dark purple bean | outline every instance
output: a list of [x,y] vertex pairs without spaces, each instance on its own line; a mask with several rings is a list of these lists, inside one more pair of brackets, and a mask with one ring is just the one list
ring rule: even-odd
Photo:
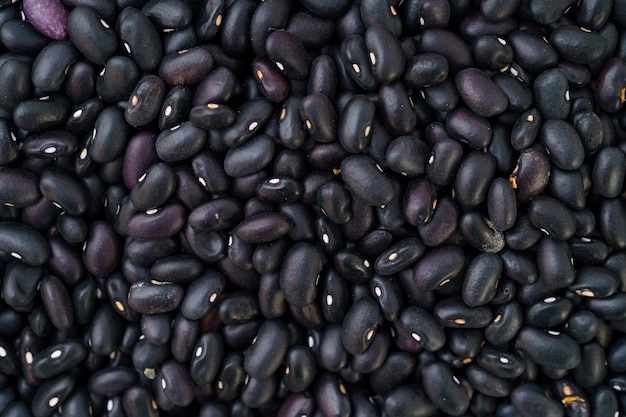
[[516,191],[517,200],[523,203],[527,202],[542,192],[548,184],[550,168],[550,164],[548,158],[540,152],[532,148],[522,151],[519,157],[515,168],[509,177],[509,180]]
[[233,353],[226,355],[223,361],[219,372],[218,372],[216,385],[217,389],[217,398],[222,401],[229,401],[237,397],[243,385],[245,377],[245,372],[243,368],[243,356],[239,353]]
[[[326,217],[335,224],[344,224],[349,221],[352,215],[350,210],[351,198],[347,190],[339,183],[332,181],[318,188],[317,193],[317,202],[325,217]],[[321,237],[326,244],[330,243],[328,234],[325,239],[323,233]],[[329,239],[329,243],[325,241]]]
[[127,232],[129,237],[147,240],[167,238],[172,236],[179,232],[184,225],[186,218],[185,210],[180,204],[172,203],[157,209],[152,209],[144,213],[137,213],[129,219]]
[[413,265],[417,260],[421,258],[425,251],[425,246],[418,238],[407,238],[393,245],[380,254],[376,260],[374,267],[377,273],[384,276],[393,275]]
[[566,207],[556,200],[550,197],[541,196],[532,200],[529,205],[529,217],[532,224],[537,228],[554,239],[559,241],[563,241],[568,239],[574,235],[576,226],[575,221],[571,213]]
[[445,412],[455,415],[463,414],[469,408],[469,398],[463,387],[445,363],[440,361],[434,361],[425,365],[421,373],[424,380],[429,382],[423,386],[427,395],[432,403]]
[[191,361],[190,376],[198,385],[208,385],[212,383],[218,373],[221,362],[224,355],[224,342],[218,333],[206,333],[200,337],[193,351],[193,357]]
[[280,286],[288,303],[298,307],[302,307],[311,303],[315,298],[317,291],[317,281],[322,269],[322,257],[318,250],[310,244],[305,242],[299,242],[289,249],[284,258],[280,273]]
[[122,245],[114,229],[110,224],[103,221],[96,221],[90,225],[90,229],[87,238],[83,247],[83,261],[88,272],[97,277],[107,277],[116,267],[121,257]]
[[480,116],[485,117],[491,117],[501,113],[508,107],[508,99],[502,90],[491,80],[487,74],[476,69],[464,69],[458,73],[454,80],[461,97],[470,108],[473,111]]
[[213,68],[213,60],[210,52],[201,47],[195,47],[190,49],[182,50],[172,54],[166,55],[161,62],[159,68],[159,77],[167,84],[171,86],[182,85],[191,85],[199,83]]
[[223,48],[231,55],[235,57],[240,57],[246,54],[250,48],[250,23],[252,19],[256,4],[249,0],[235,0],[228,8],[222,23],[222,31],[221,43]]
[[623,188],[624,176],[626,169],[626,158],[623,152],[617,148],[613,147],[607,147],[600,150],[597,155],[594,163],[592,176],[593,180],[593,190],[603,197],[609,198],[613,198],[618,196]]
[[[177,180],[174,171],[167,165],[162,163],[158,163],[152,165],[139,179],[131,191],[130,197],[135,209],[143,211],[159,207],[166,203],[176,190]],[[154,192],[158,189],[158,193]]]
[[32,363],[33,371],[33,375],[38,378],[47,379],[51,378],[64,372],[69,370],[80,363],[87,356],[87,350],[83,344],[79,341],[73,340],[69,340],[56,345],[48,347],[35,355]]
[[335,140],[337,136],[337,127],[339,119],[335,110],[328,97],[319,93],[315,93],[302,98],[300,106],[300,113],[305,126],[311,137],[320,142],[331,142]]
[[[115,54],[118,46],[115,32],[111,29],[110,24],[101,17],[96,10],[89,7],[80,6],[73,9],[69,14],[67,23],[69,36],[75,47],[90,61],[98,65],[105,65],[106,61]],[[93,45],[99,45],[95,49]]]
[[23,146],[24,153],[31,157],[38,158],[58,158],[70,155],[74,153],[78,147],[78,141],[75,136],[68,132],[59,130],[54,130],[27,137],[24,141]]
[[75,377],[67,373],[43,382],[37,389],[32,400],[30,408],[34,417],[45,417],[53,414],[71,393],[74,388],[75,382]]
[[128,302],[130,307],[134,310],[142,314],[156,314],[169,312],[177,308],[183,300],[184,292],[181,286],[175,283],[167,282],[152,281],[150,282],[138,282],[133,284],[130,288],[128,296]]
[[322,332],[317,354],[319,366],[322,368],[332,372],[337,372],[348,365],[348,353],[343,345],[341,340],[342,334],[342,326],[335,324],[333,324],[326,327]]
[[271,162],[274,155],[274,142],[270,136],[264,135],[260,135],[249,140],[245,143],[239,146],[229,149],[224,159],[224,169],[227,175],[234,177],[242,177],[256,173],[267,166]]
[[337,90],[337,68],[332,58],[326,54],[322,54],[315,58],[311,63],[308,86],[308,94],[321,93],[332,99],[334,98]]
[[465,257],[463,251],[456,247],[450,246],[443,246],[426,253],[415,265],[413,272],[413,280],[418,287],[425,291],[430,291],[443,286],[456,278],[463,268]]

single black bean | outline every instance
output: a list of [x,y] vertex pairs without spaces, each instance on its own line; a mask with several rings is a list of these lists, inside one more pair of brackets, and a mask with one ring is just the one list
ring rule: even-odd
[[224,343],[220,335],[214,332],[204,334],[199,338],[193,351],[193,355],[191,362],[190,375],[194,382],[202,386],[210,385],[213,381],[218,373],[221,362],[224,355]]
[[244,356],[244,368],[248,374],[253,378],[262,379],[269,377],[279,368],[288,349],[288,331],[285,325],[282,321],[274,319],[265,321],[261,326],[251,346]]
[[440,409],[453,415],[461,415],[468,409],[470,401],[468,396],[458,380],[450,370],[446,363],[439,361],[431,361],[423,367],[421,372],[423,380],[428,381],[424,386],[425,392],[432,403]]
[[433,315],[443,327],[460,328],[482,328],[487,326],[492,320],[492,310],[486,305],[474,307],[470,307],[466,305],[461,297],[451,297],[440,301],[434,306]]
[[181,363],[189,361],[194,352],[194,347],[200,331],[199,322],[196,320],[190,320],[178,313],[172,324],[172,332],[170,345],[170,349],[174,358]]
[[593,190],[603,197],[610,198],[617,197],[622,189],[624,178],[624,173],[626,170],[626,158],[623,152],[617,148],[613,147],[606,147],[599,151],[594,162],[592,175],[593,181]]
[[508,99],[502,90],[489,77],[486,73],[476,69],[464,69],[458,73],[455,79],[455,83],[461,97],[469,107],[473,111],[480,116],[485,117],[491,117],[501,113],[508,107]]
[[[553,45],[560,56],[574,63],[583,64],[587,65],[601,58],[605,51],[606,43],[603,37],[596,32],[592,32],[592,30],[574,25],[563,25],[554,30],[550,35],[550,44]],[[580,53],[584,50],[584,54]]]
[[191,320],[197,320],[204,316],[216,303],[221,294],[225,285],[225,280],[222,274],[214,271],[206,271],[189,285],[181,305],[181,313],[187,318]]
[[513,227],[517,218],[517,203],[514,190],[511,184],[507,179],[501,178],[495,178],[492,182],[489,189],[487,197],[487,203],[489,218],[496,230],[505,231]]
[[541,113],[544,120],[555,119],[559,119],[564,120],[569,114],[571,105],[570,100],[570,95],[567,77],[564,71],[557,68],[553,68],[545,71],[538,75],[533,85],[533,92],[535,96],[535,102],[537,107]]
[[386,161],[390,169],[404,176],[411,178],[423,175],[426,171],[426,165],[431,153],[430,149],[426,143],[417,137],[405,135],[397,138],[393,140],[387,149],[386,156]]
[[311,64],[308,85],[308,94],[319,93],[323,94],[332,99],[336,95],[338,79],[337,81],[337,68],[332,58],[329,55],[323,54],[316,57]]
[[415,55],[407,60],[403,77],[404,81],[412,88],[419,88],[439,84],[447,77],[449,70],[448,62],[445,57],[434,52],[426,52]]
[[261,97],[256,97],[242,105],[237,111],[237,116],[235,122],[223,131],[222,141],[226,146],[231,147],[239,146],[256,134],[264,125],[270,117],[273,109],[271,102]]
[[538,412],[547,417],[552,417],[563,416],[564,412],[563,405],[554,399],[548,397],[543,389],[534,383],[530,382],[525,384],[521,384],[512,390],[510,398],[516,412],[520,415],[531,415]]
[[315,396],[318,406],[325,415],[332,415],[338,417],[346,417],[350,415],[351,411],[351,407],[350,398],[346,386],[342,380],[332,373],[325,372],[319,375],[316,380],[315,387]]
[[187,254],[177,254],[164,257],[157,260],[149,270],[153,279],[163,282],[174,282],[181,283],[190,282],[196,279],[203,271],[204,265],[197,257]]
[[393,197],[392,188],[390,180],[377,165],[372,158],[365,155],[354,155],[346,158],[341,164],[341,176],[350,191],[372,205],[382,205],[390,202]]
[[193,382],[190,377],[188,368],[184,365],[173,360],[169,360],[163,364],[156,378],[168,400],[178,406],[184,407],[190,404],[193,400]]
[[546,330],[528,326],[524,326],[519,331],[516,338],[515,345],[523,354],[539,365],[552,366],[556,366],[562,369],[572,369],[579,365],[581,359],[580,348],[576,342],[567,335],[554,330]]
[[446,342],[446,336],[442,328],[428,311],[422,308],[415,306],[405,308],[400,317],[400,320],[405,328],[418,345],[429,351],[437,351],[443,347]]
[[475,206],[481,203],[487,196],[490,184],[494,175],[496,166],[495,160],[491,154],[480,152],[473,152],[464,157],[459,166],[454,184],[455,198],[461,205],[468,206]]
[[137,376],[133,368],[121,366],[111,366],[103,369],[93,374],[88,380],[87,387],[89,391],[97,395],[108,396],[112,396],[120,394],[135,383]]
[[349,353],[354,354],[363,353],[370,345],[377,330],[380,313],[377,305],[370,297],[365,297],[354,303],[347,313],[341,328],[341,336],[342,344]]
[[80,363],[87,355],[87,349],[80,341],[74,340],[68,340],[43,350],[36,354],[32,362],[33,375],[38,378],[47,379],[51,378],[64,372],[69,370]]
[[464,277],[462,293],[463,299],[468,306],[473,307],[488,303],[495,295],[497,286],[503,269],[503,262],[499,255],[489,253],[483,253],[474,258],[467,267]]
[[322,257],[318,249],[306,242],[298,242],[286,253],[280,273],[280,285],[287,301],[295,306],[301,307],[311,303],[315,298],[317,290],[317,281],[322,268]]
[[395,82],[381,86],[378,91],[378,99],[379,109],[381,110],[383,119],[391,132],[399,136],[409,134],[415,126],[417,122],[417,117],[410,99],[409,93],[403,84],[399,80]]
[[607,378],[608,371],[606,354],[603,346],[596,342],[592,342],[581,345],[581,363],[578,367],[574,369],[573,374],[575,380],[578,385],[584,388],[590,388],[598,385]]
[[304,47],[301,41],[293,34],[287,31],[282,31],[278,30],[270,33],[265,42],[265,49],[269,58],[275,63],[276,67],[292,80],[298,80],[305,79],[308,75],[312,59]]
[[373,74],[366,44],[363,36],[356,34],[351,34],[341,43],[340,56],[341,62],[336,64],[340,66],[338,72],[341,74],[341,66],[356,84],[366,91],[374,91],[379,85],[377,80]]
[[464,265],[465,256],[462,250],[457,247],[451,246],[443,246],[426,253],[415,265],[413,272],[413,280],[418,287],[425,291],[430,291],[447,284],[458,276]]
[[367,28],[364,39],[369,53],[369,58],[373,73],[377,80],[383,84],[387,84],[392,82],[401,76],[404,70],[404,55],[399,42],[388,27],[378,24],[374,24]]
[[432,413],[437,413],[436,408],[428,399],[422,387],[416,384],[401,386],[394,389],[385,396],[384,405],[384,412],[390,417],[400,417],[410,415],[428,415]]
[[67,373],[43,382],[37,389],[31,403],[31,409],[33,417],[46,417],[53,414],[71,393],[74,388],[75,382],[75,377]]
[[375,108],[374,104],[368,100],[365,96],[357,95],[352,98],[345,106],[339,119],[338,131],[340,143],[349,153],[359,153],[364,151],[369,142],[373,118],[374,118]]
[[33,133],[62,128],[71,113],[71,106],[70,101],[64,96],[56,94],[23,101],[16,106],[13,112],[13,119],[16,126]]
[[[109,58],[113,56],[117,49],[118,45],[114,30],[111,28],[110,23],[106,21],[100,16],[96,10],[89,7],[81,6],[72,9],[68,17],[68,30],[70,39],[76,48],[88,59],[92,62],[98,65],[104,65]],[[99,45],[95,49],[93,45]]]
[[582,165],[584,158],[584,148],[580,137],[576,131],[570,124],[563,121],[555,120],[547,120],[542,125],[539,134],[539,138],[548,151],[548,156],[551,160],[558,168],[566,170],[573,170],[577,169]]
[[167,282],[151,281],[153,282],[138,282],[133,284],[130,289],[128,296],[128,302],[131,308],[140,313],[145,314],[155,314],[168,312],[177,308],[182,301],[184,292],[181,286],[175,283]]
[[548,157],[533,148],[529,148],[521,153],[519,157],[515,168],[508,178],[516,192],[517,199],[521,202],[527,202],[543,191],[547,185],[549,180],[550,164]]
[[[137,385],[135,385],[124,392],[122,399],[124,411],[128,417],[137,417],[141,416],[152,417],[157,417],[158,415],[157,405],[154,401],[152,394],[147,389]],[[63,404],[63,409],[67,411],[67,401]]]
[[475,112],[464,107],[458,107],[447,114],[446,121],[446,128],[452,138],[456,139],[462,142],[468,143],[473,149],[482,149],[489,145],[492,139],[492,127],[486,119],[476,114]]
[[33,56],[37,55],[50,41],[50,39],[38,31],[34,25],[27,21],[18,18],[14,18],[3,22],[4,29],[0,29],[0,40],[4,46],[12,52],[22,55]]
[[0,184],[2,184],[0,194],[0,198],[4,206],[22,208],[32,205],[39,201],[41,194],[38,186],[39,178],[34,174],[28,171],[19,168],[5,167],[0,168]]
[[484,252],[491,252],[496,253],[502,250],[505,246],[504,235],[494,226],[492,222],[476,212],[472,212],[462,216],[459,221],[459,230],[468,243],[474,247]]
[[557,200],[546,196],[541,196],[534,199],[530,202],[528,211],[530,222],[537,228],[552,238],[559,241],[563,241],[568,239],[574,235],[576,227],[575,220],[570,211],[561,203]]
[[216,385],[217,391],[217,399],[224,401],[228,401],[237,397],[243,385],[245,377],[245,372],[243,368],[243,357],[241,353],[236,352],[227,355],[223,361],[219,372],[218,372]]

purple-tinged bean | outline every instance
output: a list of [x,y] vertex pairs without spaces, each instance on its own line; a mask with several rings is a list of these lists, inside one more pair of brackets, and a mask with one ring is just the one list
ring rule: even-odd
[[41,280],[40,285],[40,294],[47,313],[54,326],[58,329],[62,330],[71,328],[74,323],[73,313],[71,299],[65,286],[60,279],[52,275],[48,275]]
[[0,250],[8,254],[12,257],[23,262],[28,265],[35,266],[43,265],[48,259],[50,255],[50,250],[49,245],[45,238],[34,228],[26,224],[9,221],[2,221],[0,224]]
[[461,97],[469,107],[473,111],[480,116],[485,117],[491,117],[499,114],[506,110],[508,103],[508,99],[502,90],[491,79],[487,74],[477,69],[469,68],[460,71],[455,78],[455,83]]
[[75,377],[69,373],[65,373],[53,379],[48,380],[42,383],[37,389],[32,399],[30,408],[34,417],[46,417],[52,415],[60,406],[70,394],[74,388],[75,382]]
[[88,272],[97,277],[102,278],[111,274],[117,266],[121,258],[122,246],[119,236],[115,232],[114,228],[109,223],[102,221],[95,221],[90,225],[90,229],[87,238],[83,247],[83,261]]
[[526,203],[542,192],[548,184],[550,168],[550,163],[547,157],[542,153],[532,148],[529,148],[521,153],[516,164],[515,168],[508,178],[514,190],[515,188],[517,199],[522,203]]
[[172,203],[157,209],[152,209],[144,213],[138,213],[132,216],[129,221],[127,231],[129,237],[147,240],[165,238],[171,237],[180,231],[184,225],[186,218],[186,213],[184,208],[180,205],[176,203]]

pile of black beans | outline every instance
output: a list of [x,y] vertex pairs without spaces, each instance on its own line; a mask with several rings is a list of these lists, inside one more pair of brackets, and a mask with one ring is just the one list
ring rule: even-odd
[[123,417],[374,417],[481,416],[488,417],[618,417],[626,414],[626,107],[626,0],[0,0],[0,417],[96,416]]

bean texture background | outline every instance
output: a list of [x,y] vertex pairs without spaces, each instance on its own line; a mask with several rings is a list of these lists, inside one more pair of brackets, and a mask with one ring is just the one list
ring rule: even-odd
[[626,414],[626,7],[624,0],[0,0],[0,417],[346,417],[350,416],[413,417],[615,417]]

